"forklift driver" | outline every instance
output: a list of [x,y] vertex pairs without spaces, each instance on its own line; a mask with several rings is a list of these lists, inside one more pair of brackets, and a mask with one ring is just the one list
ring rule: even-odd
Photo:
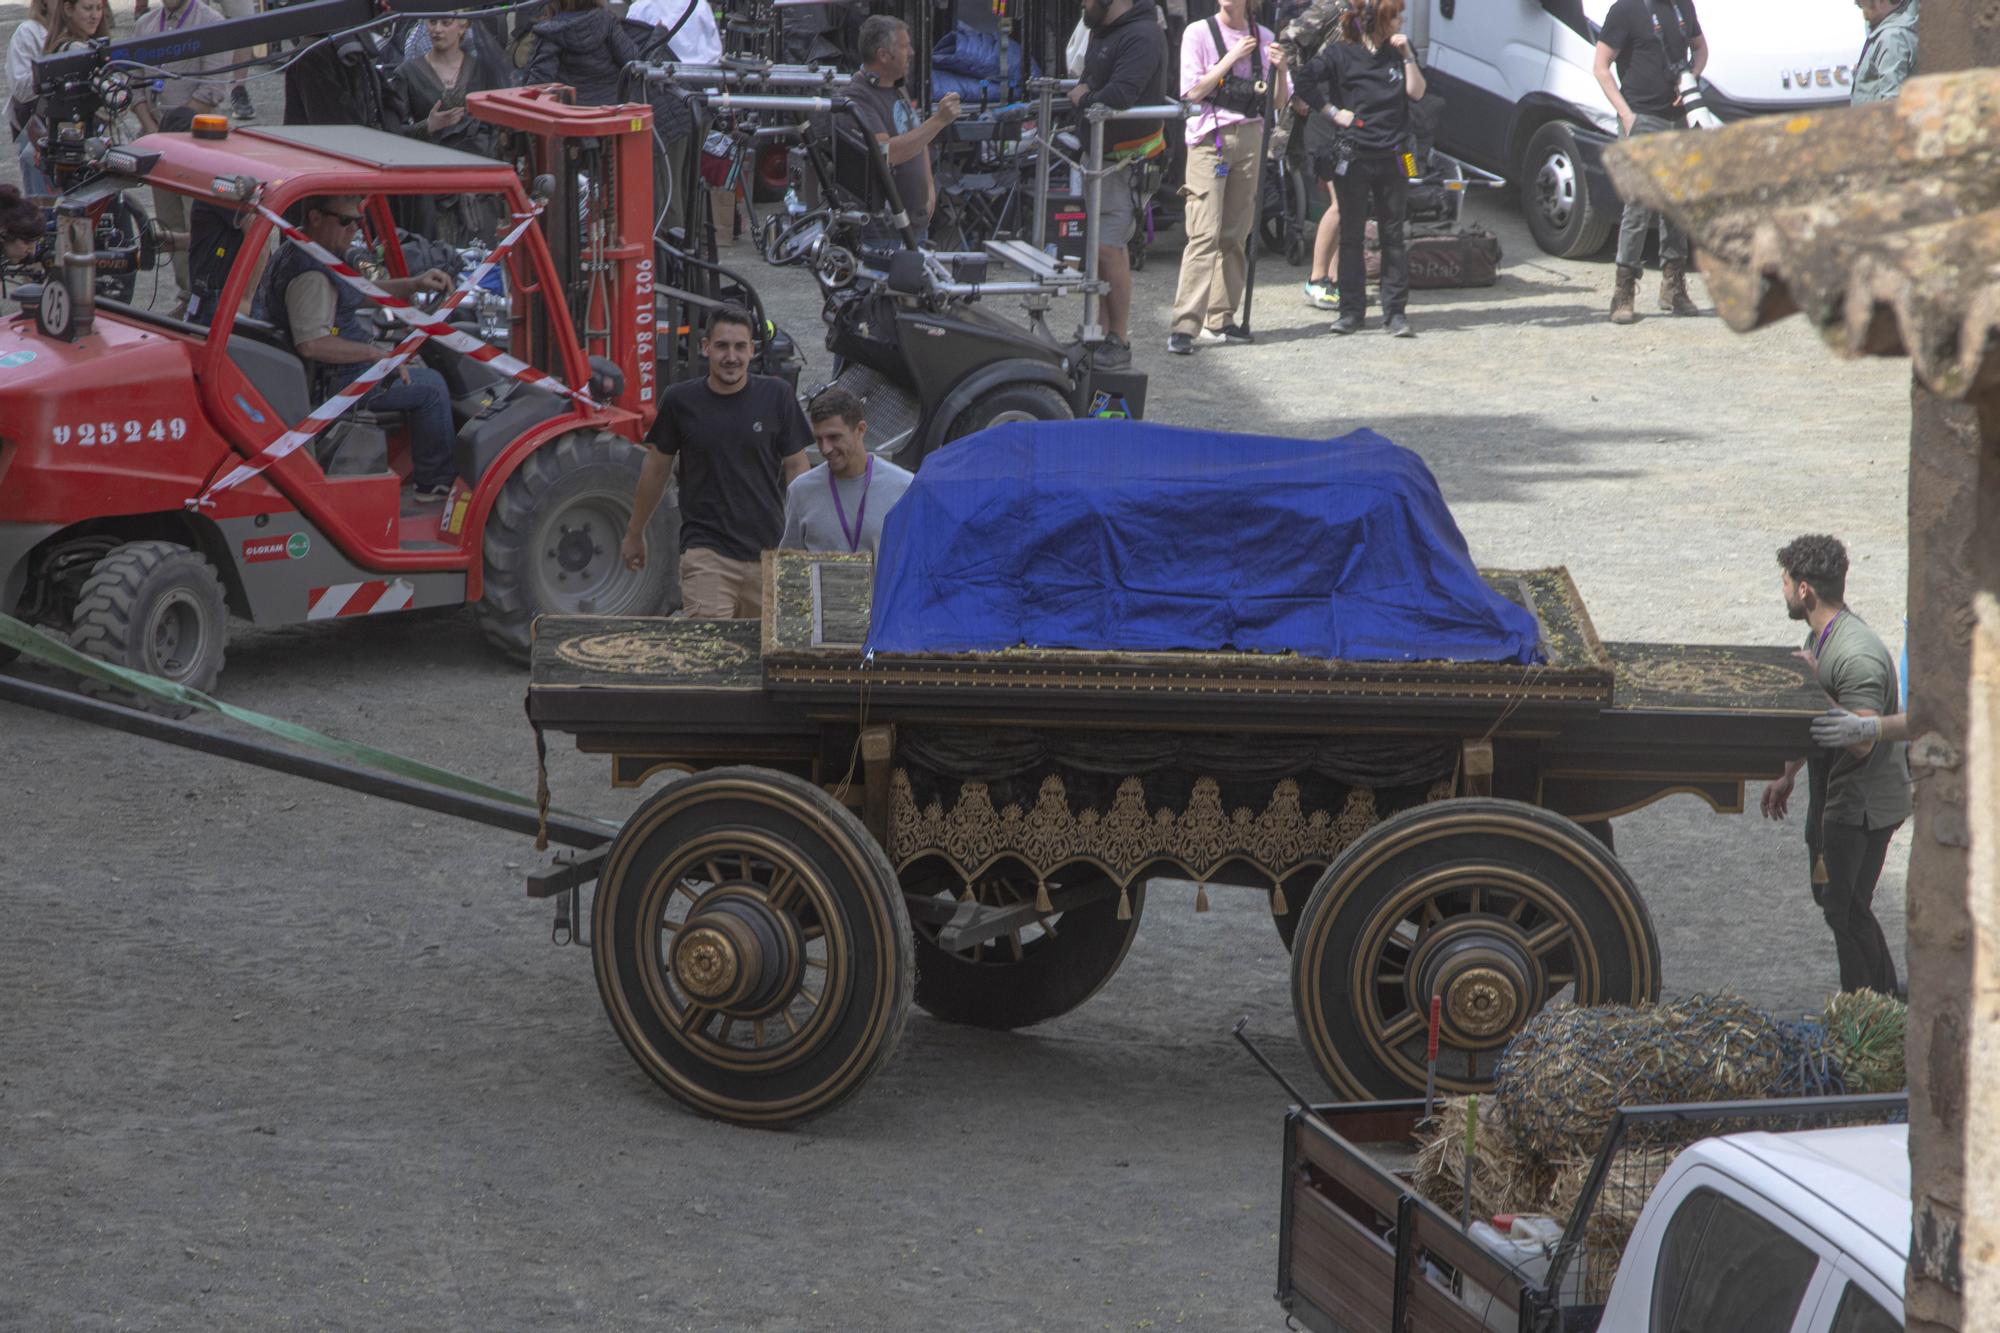
[[[364,298],[291,240],[284,243],[272,260],[266,280],[265,306],[271,321],[290,339],[294,352],[317,372],[326,392],[339,390],[389,354],[374,344],[362,316]],[[403,413],[407,422],[414,497],[419,503],[440,503],[448,496],[454,479],[452,452],[455,428],[448,388],[439,373],[423,365],[406,365],[363,397],[360,405],[372,410]],[[302,230],[323,249],[337,256],[346,253],[364,219],[361,198],[319,197],[308,201]],[[391,295],[407,299],[418,292],[447,293],[453,284],[444,272],[432,268],[414,277],[382,279],[377,284]]]

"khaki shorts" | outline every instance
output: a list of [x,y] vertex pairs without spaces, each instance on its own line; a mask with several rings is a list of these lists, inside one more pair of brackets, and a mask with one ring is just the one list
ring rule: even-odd
[[707,548],[691,548],[681,552],[679,570],[683,614],[690,617],[716,619],[760,618],[762,611],[762,561],[742,561],[733,559]]

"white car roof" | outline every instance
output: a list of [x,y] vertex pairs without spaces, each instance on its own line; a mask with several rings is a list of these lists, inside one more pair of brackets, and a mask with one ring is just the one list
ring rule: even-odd
[[1747,1132],[1697,1144],[1689,1152],[1716,1149],[1712,1159],[1724,1170],[1739,1174],[1724,1158],[1731,1151],[1746,1155],[1870,1236],[1906,1266],[1911,1225],[1911,1179],[1906,1125],[1873,1125],[1787,1133]]

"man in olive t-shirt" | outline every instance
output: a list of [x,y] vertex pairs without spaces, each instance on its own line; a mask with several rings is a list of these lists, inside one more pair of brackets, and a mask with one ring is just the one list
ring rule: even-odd
[[[1912,811],[1906,743],[1880,740],[1820,751],[1787,765],[1786,774],[1763,793],[1763,813],[1770,819],[1784,816],[1799,766],[1807,765],[1809,782],[1806,834],[1812,868],[1812,893],[1835,937],[1842,990],[1899,991],[1895,963],[1872,910],[1872,899],[1891,837]],[[1899,690],[1894,661],[1880,638],[1843,603],[1848,557],[1838,540],[1829,536],[1804,536],[1780,550],[1781,588],[1791,618],[1805,621],[1810,629],[1801,656],[1813,665],[1818,680],[1836,706],[1858,716],[1883,716],[1896,712]]]
[[796,399],[784,380],[748,373],[754,349],[753,319],[742,309],[727,305],[710,315],[702,346],[709,370],[705,379],[677,384],[661,393],[659,412],[647,441],[654,447],[642,466],[621,554],[629,569],[643,569],[648,559],[644,531],[664,493],[677,458],[680,463],[680,580],[683,613],[698,618],[756,618],[762,611],[761,552],[776,547],[783,530],[785,487],[808,467],[804,451],[812,438]]

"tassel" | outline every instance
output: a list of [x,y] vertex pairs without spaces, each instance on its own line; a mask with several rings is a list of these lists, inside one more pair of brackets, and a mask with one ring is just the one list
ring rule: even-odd
[[1812,884],[1822,886],[1830,883],[1830,877],[1823,854],[1815,856],[1812,873]]
[[1119,899],[1116,914],[1116,919],[1122,921],[1132,920],[1132,912],[1128,889],[1121,885]]
[[1195,905],[1196,913],[1205,913],[1209,911],[1210,907],[1205,884],[1198,884]]
[[971,883],[967,882],[958,900],[963,903],[975,902],[975,895]]
[[1283,890],[1282,885],[1274,884],[1271,902],[1271,909],[1274,916],[1280,917],[1288,915],[1288,904]]
[[1035,910],[1042,914],[1052,914],[1054,909],[1048,893],[1046,881],[1038,878],[1035,902]]

